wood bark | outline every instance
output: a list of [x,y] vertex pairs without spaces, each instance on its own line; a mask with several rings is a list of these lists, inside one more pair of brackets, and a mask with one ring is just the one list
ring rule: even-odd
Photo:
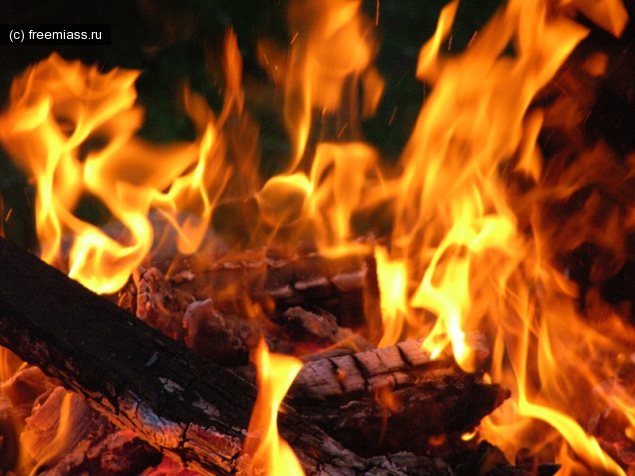
[[379,387],[374,394],[337,405],[330,402],[314,405],[298,405],[299,411],[310,421],[316,424],[348,448],[364,456],[382,455],[405,451],[417,454],[434,454],[439,455],[470,446],[460,438],[463,434],[474,430],[482,418],[490,413],[509,397],[509,393],[498,385],[486,385],[477,376],[455,373],[437,377],[429,377],[413,385],[396,390],[389,387]]
[[317,306],[337,316],[339,326],[363,330],[371,340],[377,339],[381,330],[381,322],[376,264],[370,243],[363,251],[335,257],[325,256],[310,246],[260,248],[242,252],[231,252],[215,254],[203,254],[193,257],[183,257],[155,259],[153,264],[175,283],[176,287],[202,300],[215,295],[215,304],[222,312],[224,306],[236,304],[236,296],[246,295],[250,301],[261,303],[266,310],[268,303],[274,303],[276,310],[281,312],[293,306]]
[[[241,471],[241,451],[257,391],[252,385],[220,366],[202,359],[190,350],[159,333],[113,303],[93,293],[29,253],[0,237],[0,344],[10,349],[24,360],[40,367],[47,375],[59,379],[67,388],[83,395],[91,405],[120,427],[132,429],[147,442],[191,468],[206,474],[235,474]],[[346,449],[318,428],[297,415],[289,413],[279,415],[278,425],[281,436],[291,444],[307,474],[400,474],[398,470],[381,468],[383,463],[367,460]]]
[[[496,384],[484,384],[480,374],[465,374],[457,368],[451,355],[446,353],[434,359],[422,347],[422,339],[401,342],[395,346],[342,355],[333,355],[305,363],[289,391],[289,403],[308,419],[315,423],[348,448],[366,456],[407,451],[419,454],[440,454],[444,452],[439,446],[440,437],[446,443],[445,448],[451,447],[455,450],[465,446],[460,434],[472,431],[482,418],[490,413],[509,397],[509,391]],[[434,449],[429,441],[436,443]]]

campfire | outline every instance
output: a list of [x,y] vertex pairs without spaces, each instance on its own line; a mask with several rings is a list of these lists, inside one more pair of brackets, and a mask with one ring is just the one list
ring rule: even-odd
[[[213,474],[445,475],[470,474],[632,474],[635,463],[635,337],[629,304],[608,298],[631,255],[633,221],[632,156],[586,133],[600,81],[608,75],[609,54],[584,41],[592,30],[618,41],[629,19],[619,0],[565,2],[512,0],[503,3],[461,52],[452,51],[452,27],[460,4],[455,0],[442,9],[434,35],[420,48],[415,75],[427,92],[410,137],[395,163],[363,139],[361,123],[377,114],[387,83],[374,64],[379,42],[372,34],[381,17],[367,18],[358,0],[292,0],[289,5],[287,46],[263,38],[258,45],[259,60],[278,96],[288,136],[288,152],[275,171],[261,168],[257,125],[246,102],[238,37],[229,29],[221,52],[223,104],[215,113],[205,97],[184,86],[183,108],[193,129],[193,140],[158,144],[140,137],[144,116],[135,87],[140,71],[117,68],[107,71],[53,54],[15,78],[0,118],[0,144],[36,188],[37,257],[0,238],[0,344],[5,347],[0,404],[1,474],[141,474],[145,476]],[[78,210],[87,196],[109,212],[109,223],[90,223]]]

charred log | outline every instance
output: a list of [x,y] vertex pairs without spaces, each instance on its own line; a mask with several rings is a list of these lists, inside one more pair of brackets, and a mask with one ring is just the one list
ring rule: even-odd
[[[229,308],[222,290],[219,295],[208,296],[203,300],[195,300],[193,295],[180,289],[178,283],[193,279],[194,273],[188,272],[179,274],[177,280],[174,275],[168,278],[156,267],[137,267],[129,282],[119,293],[118,304],[160,332],[188,346],[199,354],[224,366],[239,366],[248,364],[250,354],[263,336],[271,352],[298,355],[312,354],[326,348],[346,348],[356,350],[370,349],[372,345],[359,334],[338,325],[336,317],[325,309],[314,306],[312,312],[297,305],[280,311],[265,312],[261,306],[254,302],[252,296],[242,296],[249,305],[243,309]],[[234,283],[238,288],[242,283]]]
[[[144,440],[189,467],[207,474],[232,474],[238,471],[244,436],[256,396],[256,389],[238,376],[213,363],[203,360],[193,352],[161,334],[113,303],[93,293],[32,255],[21,250],[2,238],[0,242],[0,333],[0,343],[28,362],[38,366],[48,375],[60,380],[65,387],[84,396],[90,405],[120,427],[131,429]],[[281,435],[290,443],[307,474],[362,474],[372,470],[373,474],[399,474],[397,470],[383,469],[344,448],[318,428],[295,414],[280,415],[278,424]]]
[[461,434],[474,430],[482,418],[490,413],[509,397],[509,392],[496,385],[486,385],[475,375],[458,374],[429,379],[396,391],[388,387],[379,388],[374,395],[340,405],[334,408],[332,404],[303,406],[301,411],[308,419],[322,428],[347,447],[366,457],[374,455],[408,451],[417,454],[443,454],[465,446]]
[[[369,349],[355,353],[346,348],[333,348],[327,351],[303,356],[305,363],[288,392],[286,403],[349,448],[367,456],[407,451],[419,454],[440,454],[451,446],[453,450],[464,446],[460,437],[462,433],[472,431],[482,418],[491,412],[509,397],[509,392],[496,384],[483,384],[480,374],[465,374],[456,365],[450,351],[433,359],[428,351],[422,348],[423,339],[415,339],[380,349]],[[318,327],[311,333],[319,335],[328,333],[332,326],[319,320],[310,320],[312,314],[299,308],[292,308],[294,316],[309,320],[312,327]],[[483,335],[473,333],[469,337],[481,360],[487,357],[488,349]],[[249,381],[255,381],[255,368],[242,367],[234,370]],[[445,442],[443,449],[437,442],[441,440]]]
[[366,251],[335,257],[328,257],[318,252],[312,245],[295,247],[262,248],[243,252],[232,252],[156,260],[154,265],[166,274],[180,291],[192,294],[200,301],[215,295],[216,305],[221,312],[246,302],[256,302],[265,310],[281,312],[295,306],[317,306],[338,317],[338,325],[357,329],[363,327],[371,339],[377,336],[381,325],[378,302],[379,294],[375,262],[370,244]]
[[401,342],[395,346],[344,355],[334,355],[305,363],[289,391],[289,403],[301,413],[347,447],[367,456],[407,451],[419,454],[441,454],[444,449],[437,443],[442,439],[446,450],[450,445],[455,449],[462,446],[461,434],[473,430],[483,417],[490,413],[509,396],[509,392],[498,385],[484,384],[479,374],[465,374],[457,368],[451,356],[446,354],[434,359],[422,348],[420,339]]

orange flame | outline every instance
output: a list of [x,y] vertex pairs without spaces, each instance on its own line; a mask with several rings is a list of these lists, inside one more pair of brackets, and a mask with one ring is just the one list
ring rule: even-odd
[[250,456],[248,464],[250,471],[271,476],[303,476],[304,473],[291,447],[279,436],[277,428],[277,416],[285,394],[302,366],[302,362],[297,359],[291,357],[269,353],[265,343],[262,338],[255,352],[255,362],[258,372],[257,377],[259,392],[254,408],[248,430],[243,453]]
[[[380,99],[383,89],[383,81],[371,63],[374,56],[375,47],[371,37],[372,25],[359,11],[362,2],[358,0],[296,0],[291,3],[289,13],[289,29],[294,36],[288,60],[268,44],[262,43],[260,48],[264,63],[269,66],[272,76],[285,82],[285,118],[295,146],[295,153],[290,170],[295,170],[304,156],[311,126],[312,110],[318,110],[330,114],[340,111],[346,98],[350,101],[356,97],[357,78],[361,77],[364,93],[364,103],[363,110],[366,115],[372,114]],[[355,104],[345,104],[351,108],[348,112],[355,114]]]
[[287,125],[294,147],[292,161],[285,174],[272,177],[258,194],[258,200],[266,223],[277,230],[294,226],[298,231],[295,236],[314,238],[323,249],[336,246],[345,247],[351,243],[350,219],[354,211],[366,205],[377,189],[383,186],[375,151],[365,144],[354,141],[343,144],[330,143],[326,140],[339,141],[337,137],[328,137],[317,144],[314,156],[305,156],[315,111],[321,111],[323,117],[337,116],[343,123],[339,128],[338,137],[346,130],[351,131],[349,136],[356,137],[359,107],[357,100],[360,82],[363,93],[362,114],[367,117],[373,114],[382,96],[384,81],[371,63],[376,50],[371,34],[372,26],[360,12],[361,0],[296,0],[290,4],[289,27],[294,36],[289,53],[285,55],[268,43],[260,43],[261,60],[274,80],[284,82],[285,98],[284,112]]
[[[484,421],[478,435],[498,445],[512,461],[520,448],[550,452],[570,471],[584,464],[601,473],[626,474],[583,429],[595,404],[607,403],[630,423],[624,434],[635,435],[635,405],[627,391],[597,391],[615,371],[601,356],[630,350],[635,343],[635,332],[609,315],[602,329],[581,320],[574,304],[580,290],[553,262],[560,252],[570,252],[586,240],[616,244],[621,227],[632,226],[634,213],[606,217],[606,234],[591,222],[603,210],[594,196],[565,229],[553,225],[542,215],[550,200],[563,200],[592,181],[598,156],[609,155],[600,144],[554,181],[543,161],[538,138],[548,116],[533,99],[552,79],[588,31],[570,18],[577,10],[613,34],[620,34],[627,21],[626,10],[619,0],[507,1],[461,54],[445,55],[442,48],[450,34],[459,4],[456,0],[443,8],[435,34],[420,50],[416,76],[432,87],[398,166],[387,174],[373,148],[359,140],[358,116],[372,114],[382,95],[383,81],[372,64],[375,53],[372,22],[360,15],[360,0],[293,0],[289,15],[291,37],[288,54],[262,41],[258,51],[273,80],[285,87],[284,114],[293,147],[290,163],[282,174],[271,177],[263,184],[248,171],[255,168],[255,154],[228,160],[232,126],[244,134],[242,67],[235,36],[228,34],[225,54],[226,98],[223,110],[216,119],[203,99],[187,92],[185,108],[196,129],[195,141],[158,147],[135,137],[143,119],[133,86],[139,72],[116,69],[107,73],[53,56],[32,68],[14,82],[8,109],[0,117],[0,141],[37,185],[37,226],[44,260],[59,264],[65,232],[74,234],[68,273],[99,293],[116,291],[151,249],[155,235],[147,214],[155,208],[177,229],[179,251],[193,253],[200,245],[213,210],[220,200],[256,197],[260,223],[270,239],[313,239],[330,254],[358,248],[352,218],[359,211],[377,211],[387,202],[395,219],[389,246],[375,249],[384,329],[379,346],[391,345],[404,338],[425,337],[423,346],[434,356],[451,347],[458,364],[468,372],[480,366],[479,349],[469,340],[472,330],[486,334],[492,344],[492,361],[487,378],[511,388],[514,397]],[[288,446],[280,442],[275,425],[277,410],[298,366],[268,354],[263,343],[257,353],[261,391],[246,446],[255,466],[271,473],[281,467],[278,458],[289,459],[293,471],[301,471]],[[75,208],[85,193],[98,198],[125,228],[116,238],[74,216]],[[337,123],[336,133],[325,126],[313,144],[316,113],[322,115],[322,124]],[[598,57],[585,67],[599,75],[606,69],[606,58]],[[526,190],[518,193],[511,184],[521,178]]]
[[[96,67],[88,67],[76,62],[68,63],[56,54],[31,68],[13,83],[9,107],[0,118],[0,140],[15,160],[37,184],[37,232],[42,247],[41,256],[47,263],[60,263],[62,242],[68,232],[73,234],[68,267],[69,275],[98,293],[115,293],[150,251],[155,236],[148,215],[151,208],[158,208],[179,232],[178,250],[191,254],[200,246],[215,202],[225,188],[232,172],[223,159],[223,142],[219,135],[219,128],[233,109],[242,107],[239,84],[240,65],[235,36],[231,32],[227,39],[226,57],[230,74],[225,106],[217,124],[206,102],[200,97],[186,91],[185,106],[198,134],[193,143],[179,143],[168,146],[154,145],[134,136],[142,123],[143,110],[134,104],[137,95],[133,85],[140,72],[115,69],[103,75]],[[87,194],[94,196],[106,205],[116,220],[124,226],[124,232],[114,237],[73,214],[82,196]],[[191,213],[183,220],[176,215],[184,209]]]
[[[397,319],[387,334],[399,339],[404,320],[408,325],[407,335],[425,335],[424,347],[434,356],[451,344],[457,362],[467,371],[474,371],[478,364],[477,352],[466,339],[468,331],[478,329],[489,333],[494,339],[492,379],[510,387],[515,397],[483,424],[482,436],[503,448],[512,461],[517,450],[529,444],[521,436],[529,426],[536,432],[536,419],[553,426],[587,465],[610,474],[624,474],[623,470],[603,452],[597,440],[586,433],[572,415],[566,403],[576,392],[565,384],[563,360],[579,362],[583,358],[575,351],[569,353],[557,351],[571,341],[597,343],[597,333],[589,328],[575,332],[566,331],[572,324],[582,329],[574,309],[575,288],[549,264],[548,243],[543,238],[539,221],[532,221],[533,233],[520,232],[518,211],[509,206],[507,183],[500,170],[507,166],[539,184],[542,157],[535,143],[544,117],[540,112],[527,113],[533,97],[550,80],[586,32],[562,13],[553,12],[547,2],[511,1],[506,3],[461,54],[444,57],[440,47],[449,34],[459,3],[453,2],[442,11],[435,36],[421,49],[417,75],[433,87],[402,158],[405,166],[400,185],[406,190],[397,199],[397,218],[392,240],[395,265],[403,259],[408,272],[401,292],[392,289],[396,278],[388,278],[389,290],[380,276],[380,288],[398,299],[392,305],[411,318]],[[430,333],[425,319],[413,330],[414,317],[421,314],[418,310],[428,310],[437,317]],[[589,378],[587,385],[596,385],[599,379],[587,368],[576,371],[580,378]],[[404,312],[403,296],[410,296]],[[514,54],[505,53],[511,43]]]

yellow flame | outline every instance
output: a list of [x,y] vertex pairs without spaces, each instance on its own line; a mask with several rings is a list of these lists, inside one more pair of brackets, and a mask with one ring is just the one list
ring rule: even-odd
[[[469,342],[472,330],[485,333],[492,347],[491,368],[485,379],[511,388],[514,396],[482,424],[479,435],[498,445],[512,461],[521,447],[537,450],[548,445],[567,471],[574,471],[582,462],[597,472],[625,473],[583,429],[593,403],[604,402],[631,422],[624,435],[635,435],[635,405],[626,391],[592,391],[616,371],[600,356],[613,353],[617,341],[629,350],[635,342],[635,332],[610,315],[601,330],[582,320],[575,308],[578,288],[553,262],[587,240],[625,251],[620,230],[635,223],[635,213],[609,213],[601,227],[596,223],[604,211],[599,193],[587,200],[575,220],[562,229],[544,217],[551,202],[568,198],[596,179],[598,163],[607,164],[611,154],[600,143],[554,180],[553,164],[544,164],[538,137],[551,118],[533,99],[552,79],[588,31],[571,19],[578,11],[613,34],[620,34],[628,18],[621,2],[614,0],[508,0],[460,54],[443,54],[459,3],[450,2],[441,13],[435,34],[420,50],[416,76],[432,88],[397,167],[387,173],[374,149],[359,140],[358,117],[372,114],[382,97],[383,81],[372,63],[376,49],[372,24],[360,12],[360,0],[299,0],[291,2],[289,19],[291,39],[288,53],[262,41],[259,53],[274,82],[284,84],[284,114],[294,150],[286,171],[260,184],[254,150],[236,145],[256,133],[243,113],[242,65],[235,36],[229,32],[225,45],[225,104],[217,119],[202,98],[186,91],[185,108],[197,131],[195,141],[158,147],[136,137],[144,113],[135,103],[138,72],[115,69],[107,73],[53,56],[14,81],[8,108],[0,117],[0,141],[37,186],[37,228],[44,260],[68,268],[69,274],[98,292],[115,292],[150,251],[155,234],[147,214],[154,208],[177,230],[179,251],[190,254],[199,248],[215,206],[220,202],[255,197],[265,240],[313,240],[329,254],[358,249],[353,217],[362,211],[372,217],[386,203],[395,219],[389,246],[375,248],[384,333],[378,345],[391,345],[404,338],[425,337],[423,346],[435,357],[450,346],[461,368],[473,372],[480,364],[479,349]],[[268,354],[262,342],[257,354],[261,389],[246,447],[256,466],[267,472],[300,470],[291,450],[278,437],[275,423],[278,407],[299,365]],[[107,206],[124,231],[109,234],[73,215],[83,194],[91,194]],[[608,59],[599,56],[584,66],[590,74],[603,75]],[[69,265],[61,265],[64,234],[73,234]],[[314,134],[317,114],[338,125]],[[521,178],[524,190],[514,190],[515,178]]]
[[243,452],[250,456],[249,463],[250,470],[269,476],[299,476],[304,474],[298,460],[290,446],[279,436],[277,428],[277,416],[285,394],[302,366],[302,362],[297,359],[291,357],[269,353],[265,341],[261,339],[255,351],[255,360],[259,392],[252,415]]
[[387,250],[381,247],[377,247],[375,251],[375,256],[377,264],[378,283],[381,291],[380,296],[381,314],[384,328],[382,338],[378,345],[379,347],[383,347],[395,344],[401,340],[407,318],[409,314],[406,292],[407,288],[407,272],[406,263],[402,260],[390,260]]
[[[167,146],[152,144],[134,136],[142,124],[143,110],[134,104],[136,97],[134,83],[140,72],[115,69],[106,74],[77,62],[67,62],[56,54],[31,68],[12,85],[9,108],[0,117],[0,140],[15,160],[37,185],[36,209],[37,227],[42,259],[67,269],[70,276],[99,293],[115,293],[152,249],[154,229],[148,218],[150,209],[157,207],[178,232],[178,250],[184,253],[193,253],[201,245],[214,205],[224,190],[233,171],[225,162],[223,141],[219,136],[219,129],[232,111],[241,109],[240,68],[235,36],[229,33],[226,50],[229,83],[225,106],[220,119],[216,121],[205,100],[185,90],[185,107],[198,133],[194,143],[178,143]],[[74,216],[75,209],[85,194],[94,196],[107,206],[115,219],[124,226],[124,231],[114,236]],[[61,244],[71,235],[68,268],[60,262],[64,254]],[[102,143],[99,147],[90,148],[90,140]],[[190,213],[184,218],[177,217],[184,209]]]
[[354,115],[357,92],[357,79],[361,77],[364,94],[363,112],[369,116],[377,106],[383,90],[383,81],[371,63],[376,49],[371,35],[372,25],[360,12],[362,2],[358,0],[296,0],[290,3],[289,16],[289,30],[294,37],[288,55],[283,54],[267,43],[260,43],[260,53],[263,64],[270,71],[271,77],[285,83],[285,118],[295,149],[290,171],[295,171],[304,156],[312,123],[312,111],[321,111],[325,114],[332,114],[348,106]]
[[354,212],[364,206],[381,187],[382,179],[377,166],[376,152],[364,144],[355,142],[343,145],[328,143],[319,143],[309,175],[301,172],[285,175],[277,175],[268,180],[258,194],[257,197],[263,221],[276,230],[294,228],[294,237],[310,237],[327,253],[336,253],[344,249],[350,250],[354,233],[351,229],[351,218]]
[[[536,430],[536,419],[553,426],[578,456],[589,466],[610,474],[624,474],[620,467],[602,451],[596,439],[585,434],[572,411],[565,403],[576,393],[571,367],[562,361],[580,362],[582,353],[557,351],[568,342],[597,342],[594,331],[576,323],[573,301],[577,291],[549,265],[548,242],[543,240],[539,222],[510,207],[502,167],[510,167],[538,184],[543,172],[541,155],[536,143],[544,119],[540,110],[527,112],[534,96],[547,83],[587,31],[567,18],[565,11],[555,15],[546,2],[511,1],[506,3],[461,54],[444,57],[440,48],[450,31],[458,3],[452,2],[441,12],[436,33],[421,50],[417,75],[432,87],[403,156],[404,172],[399,182],[404,192],[396,198],[397,216],[392,242],[392,257],[378,256],[379,281],[386,321],[386,338],[417,334],[413,319],[422,308],[437,316],[430,333],[425,319],[420,319],[419,332],[426,337],[423,346],[435,356],[451,344],[457,362],[467,371],[475,370],[479,359],[466,338],[468,332],[477,329],[489,333],[494,343],[491,379],[512,388],[514,398],[483,424],[483,437],[500,445],[512,461],[518,448],[531,445],[525,437]],[[576,373],[591,387],[599,382],[589,370],[577,369]],[[533,233],[520,232],[519,217],[533,223]],[[402,256],[408,271],[401,269],[398,281],[393,273]],[[566,332],[573,325],[581,329],[579,333]],[[511,43],[514,54],[505,53]],[[394,289],[396,282],[401,282],[402,289]],[[404,296],[410,296],[405,307]]]

